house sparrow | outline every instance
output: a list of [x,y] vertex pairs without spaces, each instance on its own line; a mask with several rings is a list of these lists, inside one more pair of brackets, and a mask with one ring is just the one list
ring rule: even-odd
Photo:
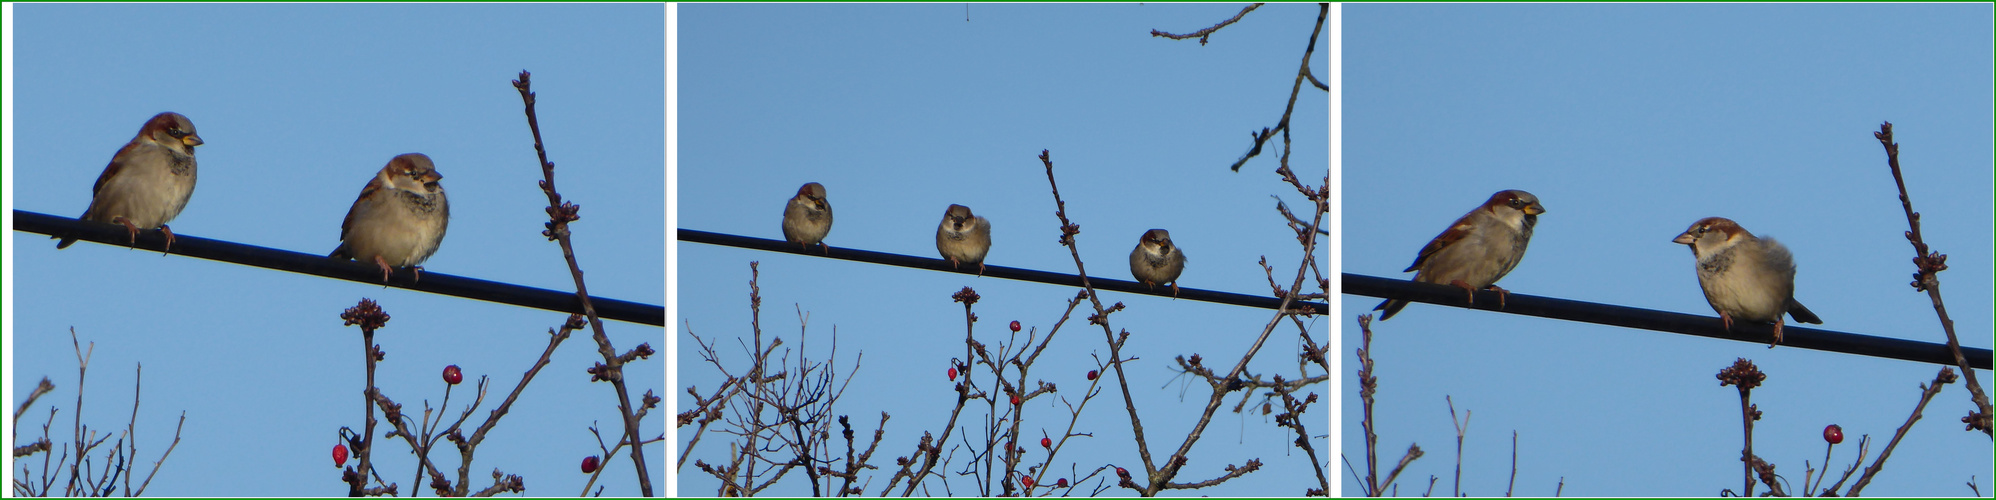
[[[92,202],[80,219],[123,225],[129,230],[133,246],[140,228],[158,228],[165,234],[168,251],[175,237],[165,223],[175,218],[186,206],[195,187],[197,170],[194,147],[204,144],[189,119],[175,112],[163,112],[149,119],[134,138],[116,153],[94,185]],[[57,247],[63,249],[74,243],[76,238],[62,238]]]
[[[810,182],[801,186],[796,195],[786,204],[782,228],[786,241],[797,243],[803,248],[816,244],[822,245],[822,241],[828,234],[833,222],[832,210],[826,198],[825,188],[817,182]],[[825,253],[829,255],[829,248],[825,247]]]
[[952,263],[953,267],[965,264],[978,264],[980,277],[984,269],[983,261],[991,245],[989,223],[985,218],[973,215],[969,208],[961,205],[952,204],[947,209],[936,234],[936,245],[941,255]]
[[[1458,219],[1447,229],[1424,246],[1415,261],[1402,272],[1418,272],[1412,281],[1453,285],[1465,289],[1472,304],[1476,288],[1485,288],[1499,292],[1501,308],[1508,291],[1494,285],[1520,262],[1530,240],[1538,216],[1546,211],[1535,196],[1522,190],[1507,190],[1496,193],[1480,206]],[[1384,310],[1381,320],[1389,319],[1408,304],[1406,300],[1386,300],[1373,310]]]
[[429,157],[418,152],[395,157],[369,181],[353,204],[342,225],[341,244],[328,257],[374,262],[381,268],[384,283],[388,281],[394,267],[412,267],[416,278],[420,280],[420,264],[436,252],[446,232],[449,216],[449,207],[445,192],[438,182],[441,178]]
[[1773,238],[1757,238],[1733,221],[1718,217],[1707,217],[1696,222],[1671,241],[1689,246],[1695,257],[1698,279],[1708,302],[1719,315],[1728,332],[1733,321],[1771,322],[1774,326],[1771,348],[1782,342],[1782,317],[1785,312],[1801,323],[1821,324],[1819,318],[1793,298],[1795,267],[1791,252]]
[[1183,271],[1187,259],[1179,247],[1173,244],[1167,231],[1163,229],[1151,229],[1141,236],[1138,244],[1129,255],[1131,274],[1139,281],[1152,287],[1169,282],[1172,286],[1173,296],[1176,297],[1179,291],[1177,280]]

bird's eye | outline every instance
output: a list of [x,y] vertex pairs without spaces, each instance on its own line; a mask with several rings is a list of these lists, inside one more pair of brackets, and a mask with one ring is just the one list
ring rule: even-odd
[[1696,232],[1702,235],[1709,231],[1709,226],[1701,226],[1697,228]]
[[172,137],[177,139],[182,138],[188,134],[184,131],[178,128],[168,129],[167,133]]

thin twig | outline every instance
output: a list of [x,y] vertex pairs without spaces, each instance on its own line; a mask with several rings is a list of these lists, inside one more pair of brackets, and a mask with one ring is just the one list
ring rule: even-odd
[[[135,365],[134,394],[134,402],[125,436],[129,452],[126,456],[137,457],[136,444],[136,418],[140,404],[140,399],[142,384],[142,363]],[[125,474],[124,489],[129,492],[131,490],[130,483],[131,474]]]
[[[554,177],[554,164],[549,161],[537,122],[535,93],[531,91],[530,73],[523,70],[513,84],[522,97],[535,148],[544,177],[539,186],[550,201],[546,210],[550,217],[543,234],[551,240],[557,241],[576,287],[576,295],[581,302],[604,362],[593,371],[597,380],[610,381],[616,393],[618,408],[623,418],[626,439],[634,443],[643,442],[638,419],[625,384],[623,374],[624,357],[618,354],[606,333],[588,294],[583,274],[573,250],[568,223],[579,220],[579,206],[564,200],[556,189]],[[650,472],[641,446],[634,446],[631,453],[632,460],[643,496],[653,496]],[[635,351],[649,351],[649,347],[642,343]]]
[[1056,215],[1060,222],[1061,235],[1058,241],[1070,250],[1070,255],[1077,268],[1077,274],[1082,277],[1084,291],[1095,313],[1090,318],[1090,322],[1101,326],[1110,351],[1111,365],[1115,370],[1118,386],[1124,398],[1126,411],[1129,416],[1139,459],[1145,468],[1145,477],[1153,484],[1138,488],[1145,491],[1155,491],[1154,483],[1161,482],[1158,476],[1158,468],[1152,459],[1141,419],[1136,410],[1133,396],[1128,387],[1128,378],[1123,367],[1124,359],[1121,353],[1122,342],[1128,337],[1126,332],[1121,339],[1109,324],[1109,313],[1123,309],[1122,304],[1118,302],[1113,309],[1104,306],[1089,280],[1085,265],[1080,257],[1075,237],[1080,231],[1080,226],[1071,222],[1066,214],[1064,201],[1060,197],[1049,152],[1044,149],[1039,156],[1044,166],[1057,209]]
[[[1865,457],[1868,456],[1868,447],[1870,440],[1869,434],[1861,436],[1859,443],[1859,456],[1846,470],[1838,482],[1817,495],[1822,496],[1828,496],[1827,492],[1833,492],[1842,487],[1845,482],[1857,471],[1862,468]],[[1825,473],[1827,473],[1827,463],[1825,469]]]
[[1452,403],[1452,397],[1444,396],[1450,410],[1452,423],[1455,425],[1457,450],[1452,496],[1459,497],[1463,496],[1460,486],[1460,478],[1463,448],[1463,444],[1470,418],[1474,413],[1465,410],[1463,418],[1458,422],[1455,417],[1455,410]]
[[340,317],[346,326],[360,325],[363,335],[365,370],[365,384],[363,392],[363,401],[365,418],[364,435],[353,441],[351,450],[358,462],[357,468],[347,471],[343,476],[349,486],[349,496],[358,496],[366,494],[368,477],[373,474],[372,461],[372,447],[376,425],[374,397],[380,392],[375,384],[376,364],[383,353],[373,341],[375,331],[383,326],[392,318],[374,301],[363,297],[356,306],[344,310]]
[[1899,427],[1892,438],[1874,461],[1844,495],[1850,497],[1858,496],[1861,491],[1882,468],[1883,463],[1891,454],[1893,450],[1914,424],[1921,419],[1924,408],[1942,389],[1945,384],[1952,383],[1957,379],[1952,367],[1943,367],[1932,382],[1921,386],[1921,396],[1913,411],[1906,421]]
[[1513,445],[1511,461],[1511,471],[1510,478],[1507,484],[1507,488],[1505,496],[1509,497],[1513,496],[1513,491],[1515,484],[1515,480],[1517,468],[1517,433],[1514,429],[1513,436]]
[[1150,33],[1153,37],[1160,37],[1178,40],[1198,37],[1202,46],[1207,44],[1210,35],[1220,29],[1239,21],[1248,13],[1260,7],[1264,3],[1254,3],[1244,8],[1237,14],[1231,18],[1220,22],[1210,27],[1186,34],[1174,34],[1153,29]]
[[[44,376],[21,404],[17,408],[10,423],[10,435],[13,442],[20,442],[18,436],[18,424],[21,417],[27,409],[31,407],[37,399],[53,390],[54,386],[48,378]],[[13,457],[18,458],[26,457],[38,452],[44,452],[50,450],[51,444],[45,437],[28,445],[16,446],[13,451]]]
[[1750,393],[1752,389],[1762,384],[1767,377],[1750,361],[1740,357],[1730,366],[1723,369],[1716,375],[1722,386],[1735,385],[1740,395],[1744,442],[1741,458],[1743,465],[1743,496],[1752,496],[1756,464],[1760,459],[1754,455],[1752,447],[1753,423],[1761,417],[1761,412],[1750,401]]
[[[1238,171],[1248,160],[1260,154],[1265,143],[1279,133],[1287,137],[1296,100],[1304,81],[1309,81],[1318,89],[1328,91],[1328,86],[1324,84],[1312,74],[1309,63],[1329,10],[1329,3],[1319,3],[1320,11],[1292,84],[1292,90],[1282,115],[1276,126],[1251,133],[1253,140],[1252,148],[1229,167],[1233,171]],[[1151,32],[1153,36],[1180,40],[1198,36],[1202,45],[1207,44],[1208,36],[1219,29],[1235,22],[1248,13],[1263,4],[1257,3],[1244,8],[1239,14],[1214,26],[1190,34],[1177,35],[1155,30]]]
[[127,489],[128,494],[133,497],[142,496],[145,490],[158,471],[161,465],[176,447],[181,440],[181,432],[184,426],[186,419],[186,414],[184,410],[181,415],[175,431],[174,438],[167,449],[155,463],[153,468],[142,482],[139,488],[135,490]]
[[1888,156],[1888,163],[1899,192],[1903,210],[1907,214],[1910,230],[1904,234],[1916,251],[1914,262],[1918,268],[1911,285],[1917,290],[1927,292],[1948,339],[1947,346],[1963,376],[1977,411],[1962,419],[1969,429],[1981,431],[1992,436],[1991,415],[1991,402],[1979,383],[1974,370],[1969,366],[1961,350],[1953,322],[1949,316],[1942,298],[1937,273],[1946,270],[1946,255],[1931,251],[1923,239],[1919,213],[1913,210],[1898,159],[1899,145],[1894,141],[1891,122],[1885,122],[1874,135],[1884,148]]

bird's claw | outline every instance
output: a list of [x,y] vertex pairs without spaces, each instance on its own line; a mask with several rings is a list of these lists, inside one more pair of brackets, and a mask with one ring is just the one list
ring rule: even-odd
[[392,274],[392,269],[383,258],[377,255],[374,259],[381,271],[383,276],[382,281],[386,286]]
[[138,227],[123,216],[114,216],[111,222],[115,224],[123,224],[128,230],[129,241],[127,246],[136,248],[136,235],[138,231]]
[[1465,290],[1465,292],[1468,304],[1473,305],[1475,288],[1462,280],[1453,280],[1448,284],[1461,288]]
[[1499,308],[1501,309],[1505,308],[1506,303],[1509,291],[1493,284],[1486,287],[1487,290],[1491,290],[1497,292],[1499,295]]
[[159,228],[165,236],[166,244],[162,254],[164,256],[170,254],[170,250],[172,245],[175,240],[175,236],[168,225],[162,224]]

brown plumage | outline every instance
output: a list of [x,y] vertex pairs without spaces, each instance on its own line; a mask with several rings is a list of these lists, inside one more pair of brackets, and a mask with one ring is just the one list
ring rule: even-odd
[[[204,144],[190,120],[178,113],[163,112],[149,119],[134,138],[119,150],[96,181],[90,206],[79,219],[127,226],[134,245],[139,229],[158,228],[165,234],[169,251],[174,238],[166,223],[172,220],[185,208],[195,187],[197,170],[194,147]],[[62,238],[57,248],[66,248],[75,242],[75,238]]]

